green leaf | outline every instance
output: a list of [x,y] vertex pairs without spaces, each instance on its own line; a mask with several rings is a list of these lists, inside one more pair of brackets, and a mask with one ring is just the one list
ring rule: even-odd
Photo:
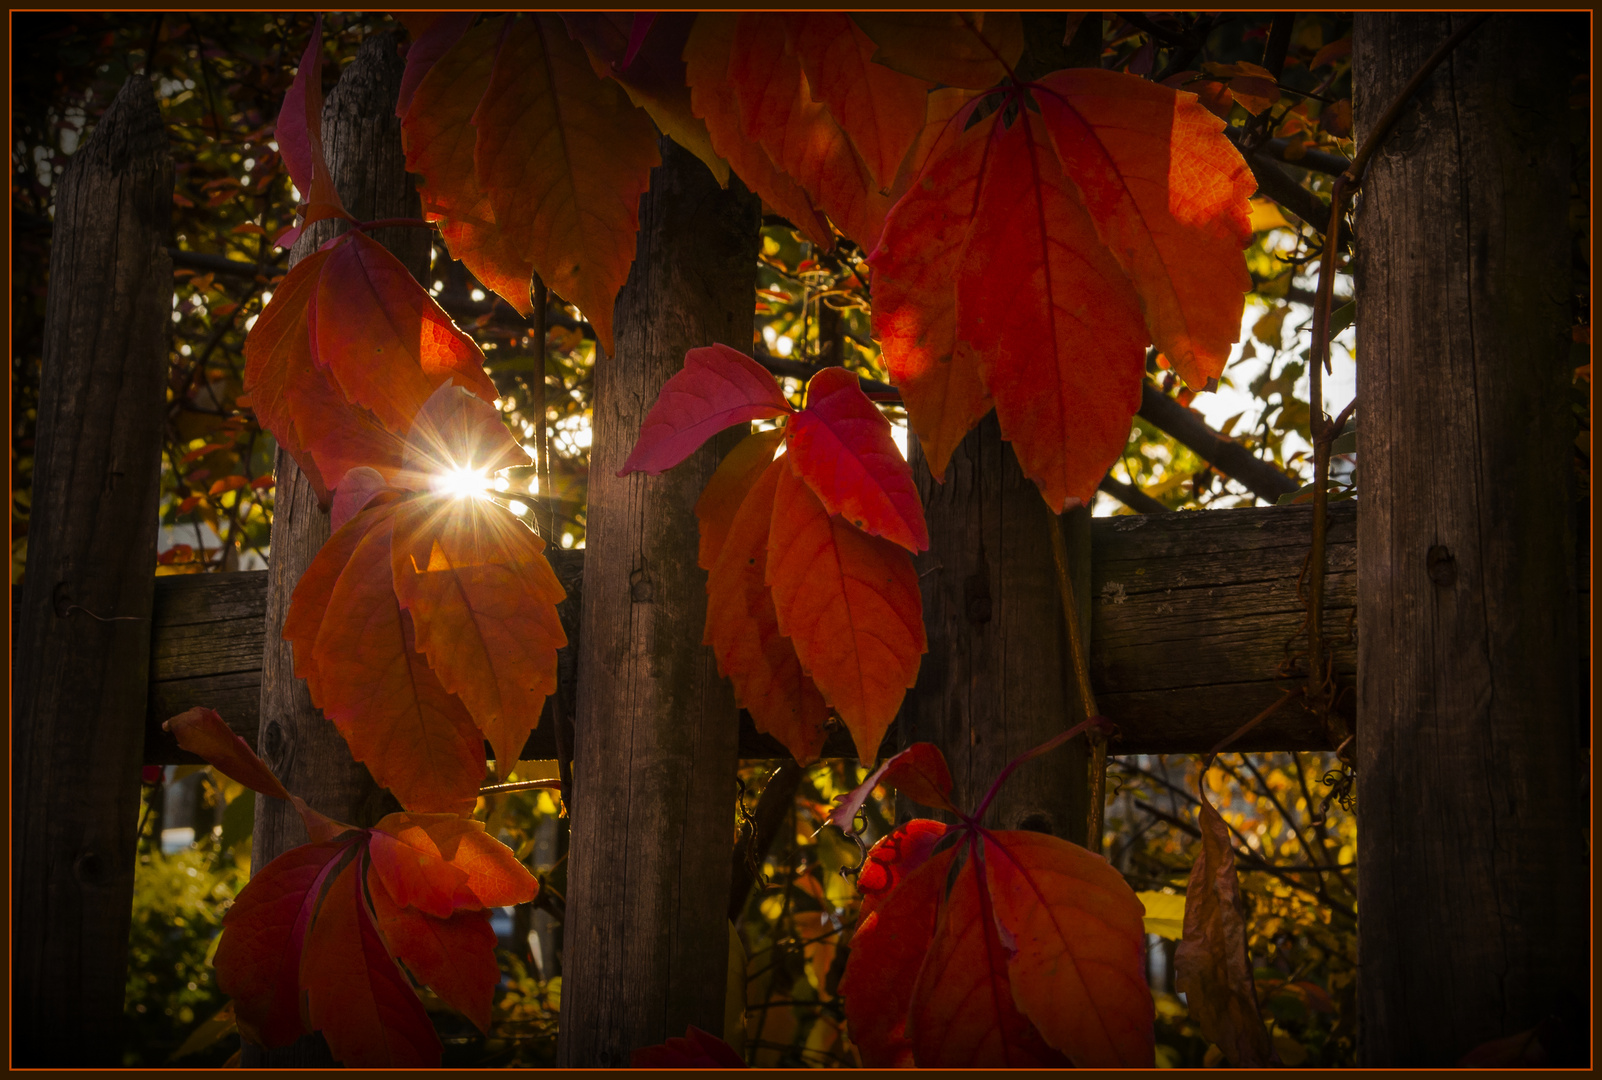
[[1332,311],[1329,320],[1329,334],[1332,338],[1353,324],[1355,317],[1355,300],[1347,303],[1339,308]]

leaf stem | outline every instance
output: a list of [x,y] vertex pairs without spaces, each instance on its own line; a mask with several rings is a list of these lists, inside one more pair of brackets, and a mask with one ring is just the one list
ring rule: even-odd
[[[1100,717],[1089,676],[1087,650],[1073,587],[1066,546],[1058,514],[1048,508],[1048,529],[1056,573],[1060,601],[1065,621],[1076,685],[1087,724]],[[1105,798],[1105,776],[1107,756],[1106,733],[1098,728],[1089,733],[1091,756],[1089,776],[1090,800],[1087,824],[1086,847],[1093,852],[1101,853],[1101,830]],[[1012,769],[1010,764],[1003,777]]]

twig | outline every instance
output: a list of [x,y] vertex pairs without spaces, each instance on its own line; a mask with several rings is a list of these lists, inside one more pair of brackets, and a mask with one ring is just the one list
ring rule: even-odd
[[1117,499],[1131,509],[1143,514],[1165,513],[1172,512],[1168,507],[1136,486],[1118,481],[1109,474],[1098,483],[1098,489]]
[[1195,452],[1222,474],[1238,481],[1259,498],[1273,505],[1280,496],[1297,490],[1299,485],[1272,465],[1255,456],[1241,444],[1231,441],[1209,427],[1199,415],[1174,400],[1148,381],[1143,385],[1141,406],[1137,414]]

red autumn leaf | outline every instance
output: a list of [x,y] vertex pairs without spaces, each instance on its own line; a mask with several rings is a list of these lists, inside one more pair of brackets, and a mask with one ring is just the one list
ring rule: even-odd
[[735,1050],[722,1040],[690,1024],[686,1029],[685,1036],[669,1038],[665,1043],[632,1051],[629,1068],[745,1068],[745,1062]]
[[1062,1067],[1071,1062],[1050,1047],[1015,1002],[1015,985],[1008,972],[1009,947],[1000,934],[986,866],[970,843],[967,857],[942,905],[935,930],[912,992],[905,1031],[916,1063],[946,1067]]
[[312,359],[307,310],[330,252],[317,252],[299,262],[287,275],[247,337],[244,382],[259,421],[295,459],[325,506],[329,502],[331,485],[352,468],[366,465],[392,476],[399,467],[402,444],[397,434],[387,430],[368,410],[348,403]]
[[1190,1009],[1205,1038],[1218,1045],[1228,1062],[1239,1067],[1261,1067],[1280,1064],[1259,1011],[1252,963],[1247,947],[1247,920],[1228,827],[1209,801],[1202,783],[1198,819],[1203,847],[1193,866],[1186,891],[1183,935],[1175,953],[1175,989],[1186,994]]
[[883,735],[916,677],[922,654],[927,650],[918,584],[909,553],[888,541],[868,535],[829,513],[807,485],[787,467],[780,470],[768,544],[767,582],[771,588],[780,631],[791,639],[803,667],[853,735],[861,761],[873,762]]
[[314,345],[313,361],[329,374],[345,400],[370,410],[390,431],[401,434],[408,430],[416,413],[438,387],[451,380],[490,402],[497,397],[496,389],[483,370],[483,355],[473,340],[459,329],[399,260],[367,234],[358,232],[329,252],[307,310],[307,323]]
[[[915,983],[934,936],[939,906],[957,849],[953,847],[938,853],[928,853],[920,864],[909,857],[900,867],[892,888],[875,909],[862,913],[851,941],[851,954],[839,986],[852,1042],[859,1048],[864,1066],[871,1068],[911,1067],[916,1063],[905,1031]],[[930,835],[938,822],[912,822],[875,845],[875,853],[893,843],[916,823]]]
[[[341,535],[331,539],[309,568],[291,603],[291,617],[309,578],[317,591],[331,574],[338,574],[311,643],[304,635],[313,615],[293,624],[286,618],[285,633],[299,657],[309,646],[312,663],[296,672],[307,680],[312,699],[348,742],[353,758],[366,764],[380,786],[390,788],[405,807],[419,811],[470,811],[486,772],[480,730],[459,698],[445,689],[425,658],[416,650],[412,620],[397,600],[392,570],[391,546],[395,517],[393,513],[360,515],[340,531],[361,533],[353,547]],[[348,562],[334,571],[334,561],[349,547]]]
[[824,105],[865,162],[880,191],[889,191],[902,162],[924,124],[931,83],[901,74],[871,60],[878,47],[864,31],[841,12],[786,16],[790,47],[800,63],[813,96]]
[[350,470],[340,481],[333,498],[330,513],[330,529],[336,533],[379,495],[386,491],[392,491],[384,476],[375,469],[363,466]]
[[931,808],[957,812],[949,798],[953,785],[948,766],[938,749],[931,743],[917,743],[887,759],[853,790],[837,799],[837,805],[829,815],[829,821],[849,836],[856,834],[855,817],[876,786],[881,784],[899,791],[915,801]]
[[880,839],[869,851],[855,884],[860,896],[859,925],[878,909],[910,874],[933,856],[935,847],[948,831],[946,824],[925,819],[913,819],[898,827],[890,834]]
[[322,22],[320,14],[315,20],[312,35],[277,119],[274,136],[294,184],[302,194],[302,204],[297,209],[302,222],[276,240],[278,246],[289,247],[307,224],[330,217],[349,218],[336,191],[324,157],[321,128],[323,101],[321,82],[322,54]]
[[532,312],[531,285],[534,267],[527,251],[516,248],[507,234],[498,228],[489,196],[480,185],[475,169],[476,130],[471,121],[488,87],[497,49],[506,19],[489,19],[468,30],[421,78],[403,119],[402,132],[408,170],[421,176],[419,191],[426,219],[437,223],[448,250],[484,284],[526,317]]
[[639,437],[618,475],[639,471],[657,474],[680,463],[716,433],[735,424],[784,415],[793,411],[773,377],[752,359],[726,345],[718,344],[687,351],[684,368],[668,379],[642,425]]
[[975,90],[989,89],[1011,74],[1024,49],[1022,21],[1018,12],[857,12],[851,17],[878,46],[873,60],[896,71],[931,82]]
[[1059,512],[1069,499],[1087,500],[1127,442],[1132,417],[1139,406],[1147,334],[1135,290],[1097,238],[1096,231],[1059,166],[1039,118],[1024,109],[1010,130],[991,119],[988,160],[957,282],[958,335],[976,354],[1004,436],[1012,442],[1024,474],[1036,482],[1052,510]]
[[223,930],[214,958],[218,989],[234,1000],[236,1015],[246,1039],[264,1046],[286,1046],[306,1032],[300,1009],[300,951],[291,947],[299,923],[301,935],[318,898],[311,891],[349,845],[342,842],[325,842],[295,847],[255,872],[223,917]]
[[200,754],[220,770],[266,794],[292,799],[315,842],[292,850],[259,871],[231,907],[217,951],[218,984],[232,996],[245,1038],[269,1046],[287,1045],[312,1026],[323,1030],[332,1048],[349,1066],[373,1066],[405,1061],[438,1065],[439,1047],[410,985],[390,958],[397,957],[417,979],[485,1030],[499,973],[494,957],[495,937],[487,922],[487,908],[529,902],[539,886],[509,848],[488,836],[478,821],[449,814],[390,814],[370,829],[358,830],[327,820],[287,793],[268,767],[209,709],[193,709],[167,722],[183,748]]
[[478,491],[489,488],[489,475],[509,467],[529,464],[529,454],[512,438],[494,405],[449,381],[438,388],[413,418],[402,457],[403,470],[396,477],[398,485],[417,491],[445,490],[458,495],[462,492],[455,482],[466,474],[481,482]]
[[249,482],[247,477],[236,475],[217,480],[211,486],[207,493],[208,496],[216,496],[246,486]]
[[1051,1044],[1069,1056],[1078,1067],[1150,1066],[1154,1052],[1151,993],[1144,976],[1145,940],[1142,906],[1120,874],[1105,859],[1061,838],[1028,831],[995,831],[984,836],[985,865],[997,924],[1007,932],[1007,963],[1016,1002]]
[[287,801],[292,797],[243,739],[233,732],[213,709],[196,706],[164,722],[162,728],[172,732],[182,747],[204,758],[230,777],[251,789]]
[[436,13],[427,25],[408,26],[413,41],[406,52],[406,63],[397,100],[396,116],[404,120],[419,84],[432,68],[470,28],[477,16],[472,12]]
[[[670,12],[647,15],[616,12],[563,13],[563,19],[573,36],[584,44],[598,77],[615,79],[635,105],[645,110],[660,130],[704,162],[722,187],[727,185],[730,167],[714,148],[706,123],[693,112],[684,56],[685,47],[697,15],[692,12]],[[650,34],[640,41],[641,27],[649,25]]]
[[751,488],[772,462],[777,449],[786,437],[785,428],[775,428],[754,433],[746,437],[727,454],[704,489],[695,507],[700,536],[698,565],[709,572],[715,565],[734,520]]
[[438,1065],[441,1054],[441,1045],[421,1001],[391,959],[362,896],[362,877],[358,858],[345,867],[330,884],[306,938],[301,960],[301,983],[306,995],[306,1012],[311,1028],[322,1031],[336,1060],[352,1066],[411,1067]]
[[[1125,881],[1103,858],[1048,834],[986,830],[978,824],[992,797],[1018,765],[1106,721],[1097,718],[1062,734],[1009,763],[972,816],[956,812],[958,826],[917,820],[901,826],[870,852],[858,881],[864,902],[840,988],[853,1041],[862,1050],[864,1065],[939,1067],[1030,1065],[1150,1066],[1154,1058],[1152,1001],[1144,976],[1143,906]],[[836,825],[880,781],[942,804],[951,784],[942,756],[931,744],[915,744],[868,778],[830,817]],[[949,871],[958,856],[966,859],[954,879]]]
[[[472,1021],[479,1030],[487,1033],[491,1019],[494,991],[501,978],[495,955],[497,940],[486,910],[466,910],[441,918],[397,903],[379,874],[369,874],[367,881],[376,927],[396,957],[419,983],[430,986],[443,1002]],[[374,851],[380,834],[374,832],[370,851]]]
[[741,132],[760,143],[773,163],[800,184],[814,205],[825,211],[838,229],[867,250],[875,246],[890,202],[851,142],[824,105],[816,101],[799,62],[786,46],[784,15],[745,13],[737,17],[726,76],[737,104]]
[[807,386],[806,409],[789,420],[788,457],[791,468],[805,480],[830,514],[839,514],[863,531],[884,538],[915,553],[929,548],[929,541],[920,499],[908,465],[893,441],[889,422],[862,391],[857,376],[843,367],[829,367],[814,375]]
[[583,47],[571,39],[556,15],[538,14],[518,17],[499,45],[488,87],[471,121],[477,128],[475,166],[479,187],[489,195],[495,221],[512,250],[527,256],[551,290],[581,308],[595,329],[600,348],[612,353],[612,308],[634,258],[639,199],[648,187],[650,170],[660,163],[656,134],[647,116],[631,104],[619,85],[596,78]]
[[1223,124],[1192,97],[1140,79],[1095,69],[1070,69],[1046,75],[1032,92],[1068,179],[1074,184],[1101,240],[1131,280],[1139,297],[1152,341],[1190,385],[1198,387],[1220,375],[1239,334],[1244,297],[1251,284],[1241,251],[1251,240],[1248,202],[1257,185],[1239,152],[1220,134]]
[[556,651],[568,643],[555,610],[566,595],[542,554],[545,545],[529,528],[501,507],[482,499],[429,496],[405,501],[397,512],[392,546],[392,591],[416,627],[416,643],[442,687],[459,698],[494,749],[497,768],[503,775],[518,758],[530,732],[538,722],[545,698],[556,690]]
[[[991,409],[991,401],[980,375],[977,357],[958,341],[956,281],[963,249],[972,222],[989,142],[986,124],[962,131],[965,112],[956,112],[957,120],[940,124],[926,169],[889,213],[879,247],[870,255],[874,289],[873,326],[892,380],[901,391],[911,427],[920,439],[932,476],[943,479],[951,456],[965,435]],[[948,104],[958,102],[957,92],[942,91]]]
[[712,12],[698,15],[688,37],[683,54],[693,113],[705,122],[715,152],[726,160],[747,186],[777,212],[796,226],[810,241],[826,251],[833,246],[833,234],[800,184],[777,165],[759,142],[747,136],[741,126],[740,109],[728,77],[738,15],[732,13]]
[[738,703],[748,710],[757,728],[775,736],[803,766],[818,760],[825,741],[829,709],[812,679],[804,672],[793,642],[781,634],[773,600],[765,579],[775,491],[787,467],[783,461],[771,461],[751,485],[729,526],[709,576],[705,643],[712,646],[720,673],[731,680]]

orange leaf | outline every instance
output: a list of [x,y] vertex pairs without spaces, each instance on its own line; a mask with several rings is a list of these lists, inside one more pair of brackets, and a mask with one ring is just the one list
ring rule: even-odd
[[490,198],[480,187],[475,168],[476,130],[471,121],[490,84],[490,77],[505,19],[489,19],[467,31],[428,71],[416,89],[403,120],[402,131],[408,170],[423,177],[419,189],[426,219],[438,222],[447,249],[484,285],[501,296],[525,317],[532,313],[531,284],[534,268],[527,252],[514,246],[512,238],[497,226]]
[[398,1067],[439,1066],[442,1046],[417,995],[389,955],[363,899],[359,861],[353,861],[340,872],[329,887],[305,941],[300,974],[306,996],[309,1027],[322,1032],[335,1059],[349,1067]]
[[[875,910],[865,910],[852,937],[850,958],[839,985],[851,1038],[861,1052],[863,1065],[870,1068],[910,1067],[914,1064],[911,1045],[906,1036],[907,1019],[916,981],[934,936],[940,902],[957,848],[952,847],[913,866],[911,859],[904,863],[892,889]],[[912,821],[876,844],[874,852],[898,848],[907,829],[916,824],[934,825]]]
[[439,386],[415,415],[408,433],[402,459],[403,469],[396,477],[396,482],[413,490],[426,491],[445,474],[458,470],[487,476],[503,469],[529,463],[528,453],[510,435],[496,407],[465,389],[448,383]]
[[[873,274],[873,326],[892,380],[901,391],[910,423],[921,441],[932,477],[943,479],[952,453],[969,430],[990,410],[991,400],[981,378],[976,355],[958,345],[956,279],[977,199],[979,183],[985,167],[988,128],[982,124],[963,132],[961,119],[942,124],[926,169],[888,216],[880,245],[870,258]],[[948,105],[958,102],[949,92],[945,92]]]
[[[462,911],[446,917],[437,917],[398,903],[376,874],[369,874],[367,881],[377,928],[389,950],[419,982],[431,988],[445,1003],[471,1020],[481,1032],[487,1032],[491,1020],[494,991],[501,978],[495,955],[497,940],[486,910]],[[375,845],[382,834],[373,834]]]
[[790,46],[800,63],[814,98],[823,103],[865,162],[880,191],[888,191],[903,160],[924,125],[928,93],[934,86],[925,80],[908,77],[871,61],[878,46],[846,15],[839,12],[786,16]]
[[1252,284],[1241,251],[1251,240],[1248,201],[1257,185],[1240,154],[1221,134],[1223,124],[1190,96],[1128,75],[1092,69],[1071,69],[1046,75],[1033,91],[1052,142],[1101,239],[1135,286],[1153,342],[1188,383],[1198,387],[1221,374],[1240,329],[1245,294]]
[[686,78],[690,89],[693,114],[705,121],[715,152],[726,159],[748,188],[758,194],[777,213],[785,217],[813,243],[825,250],[833,247],[833,234],[802,187],[774,162],[762,145],[743,131],[735,92],[729,80],[730,62],[738,16],[732,13],[712,12],[698,15],[685,46]]
[[491,402],[499,395],[483,370],[483,355],[471,338],[461,331],[399,260],[376,241],[359,231],[330,252],[307,310],[308,327],[314,342],[314,362],[331,376],[345,400],[368,409],[391,431],[401,435],[409,429],[416,413],[438,387],[451,380]]
[[345,843],[325,842],[295,847],[255,872],[224,915],[222,935],[213,960],[219,989],[233,999],[241,1029],[250,1040],[269,1047],[286,1046],[306,1032],[300,1008],[299,969],[301,939],[319,898],[313,886],[320,888],[335,861],[350,846]]
[[1308,70],[1312,71],[1327,64],[1331,64],[1350,55],[1352,48],[1352,38],[1348,35],[1322,47],[1308,64]]
[[[466,874],[466,878],[451,900],[455,908],[501,907],[530,902],[538,893],[538,883],[507,846],[485,833],[483,824],[472,819],[448,814],[391,814],[380,820],[373,830],[393,836],[423,856],[432,857],[435,852],[450,865]],[[393,893],[402,888],[397,877],[386,877],[386,883]]]
[[703,490],[695,508],[700,534],[698,566],[710,571],[716,563],[734,520],[752,487],[766,471],[786,433],[784,428],[775,428],[750,434],[734,447],[723,460]]
[[979,860],[971,843],[968,856],[940,910],[938,922],[912,992],[905,1031],[918,1067],[1062,1067],[1069,1061],[1048,1046],[1037,1029],[1018,1009],[1008,971],[1009,948],[999,935],[987,878],[988,864]]
[[518,18],[500,44],[487,91],[472,119],[478,130],[474,161],[480,186],[489,196],[496,221],[514,251],[526,254],[551,290],[582,309],[595,329],[600,347],[612,353],[612,307],[634,259],[639,199],[648,187],[650,170],[660,162],[655,131],[646,115],[630,103],[619,85],[596,78],[583,47],[571,39],[556,15],[540,14]]
[[1015,12],[857,12],[851,17],[879,47],[873,60],[903,74],[949,86],[973,89],[988,89],[1009,75],[1023,53],[1024,40],[1021,16]]
[[975,349],[1004,437],[1012,441],[1023,472],[1038,485],[1052,511],[1060,512],[1069,499],[1087,501],[1128,440],[1131,418],[1139,406],[1147,335],[1134,289],[1098,239],[1094,227],[1062,173],[1039,119],[1025,109],[1010,130],[990,123],[989,157],[958,279],[958,337]]
[[1153,1004],[1145,976],[1143,906],[1120,874],[1100,856],[1049,834],[1021,831],[997,831],[985,835],[984,862],[996,922],[1002,929],[1014,1001],[1050,1044],[1069,1056],[1077,1067],[1152,1067],[1154,1059]]
[[708,598],[705,643],[712,645],[720,673],[732,680],[737,702],[748,710],[758,730],[773,734],[803,766],[820,758],[829,710],[812,679],[804,672],[793,642],[781,634],[772,596],[765,580],[774,497],[781,475],[788,471],[784,461],[771,461],[753,482],[729,525],[717,560],[708,577]]
[[876,246],[891,201],[878,191],[879,185],[825,105],[815,101],[800,64],[785,48],[784,15],[743,13],[737,18],[727,76],[738,106],[742,132],[760,142],[775,165],[797,180],[815,205],[824,210],[838,228],[867,251]]
[[[366,764],[379,784],[390,789],[408,810],[467,812],[472,806],[485,771],[482,739],[462,701],[445,689],[413,642],[412,620],[397,601],[391,564],[391,544],[395,518],[391,513],[372,522],[354,549],[331,592],[312,651],[318,681],[309,683],[315,700],[349,744],[353,758]],[[360,526],[362,515],[344,528]]]
[[873,762],[884,733],[916,676],[922,654],[927,650],[917,578],[908,552],[887,541],[861,532],[839,518],[832,518],[804,481],[788,467],[780,469],[768,547],[767,582],[771,588],[780,632],[791,638],[803,667],[852,733],[862,762]]
[[229,729],[218,713],[208,708],[194,707],[164,722],[161,727],[174,735],[180,747],[201,757],[228,776],[254,791],[287,801],[291,798],[279,780],[243,739]]
[[216,496],[246,486],[249,482],[248,478],[238,475],[234,475],[217,480],[212,484],[207,493],[208,496]]
[[517,759],[530,732],[538,723],[545,698],[556,689],[556,651],[567,644],[555,607],[566,595],[542,553],[544,543],[509,511],[485,499],[430,496],[405,501],[395,518],[392,552],[394,593],[416,627],[417,645],[443,688],[458,697],[494,749],[497,769],[503,776]]
[[1187,886],[1183,935],[1175,953],[1175,989],[1186,994],[1191,1013],[1200,1026],[1203,1036],[1217,1045],[1231,1064],[1242,1067],[1262,1067],[1279,1063],[1258,1008],[1252,964],[1247,947],[1247,923],[1229,830],[1209,801],[1203,784],[1198,814],[1202,845]]
[[436,917],[449,917],[459,906],[478,907],[475,901],[462,906],[458,899],[472,900],[467,884],[467,873],[445,859],[426,827],[434,817],[461,820],[452,815],[389,814],[369,832],[368,854],[371,868],[369,881],[381,881],[396,903]]

